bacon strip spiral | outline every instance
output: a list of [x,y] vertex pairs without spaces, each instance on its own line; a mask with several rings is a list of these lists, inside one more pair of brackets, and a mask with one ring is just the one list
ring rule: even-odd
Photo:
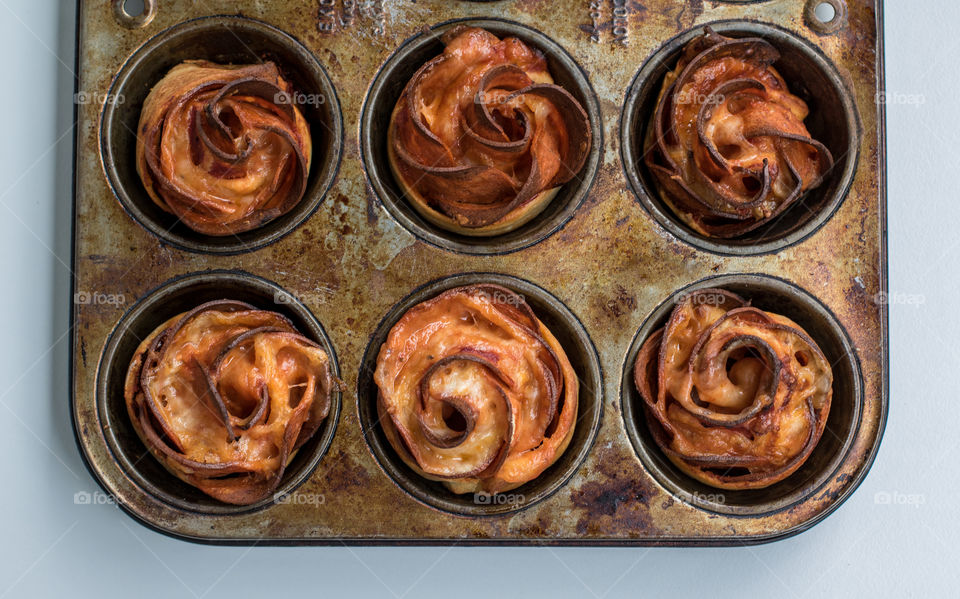
[[735,238],[771,221],[810,190],[819,186],[833,165],[833,158],[826,146],[811,137],[803,122],[810,111],[804,101],[789,92],[786,82],[772,65],[779,59],[779,52],[768,42],[759,38],[732,39],[717,34],[708,27],[704,35],[688,43],[675,69],[666,75],[653,119],[645,143],[645,163],[660,184],[660,196],[685,223],[705,236],[719,238]]
[[226,66],[199,60],[178,64],[151,90],[144,103],[138,127],[136,152],[137,170],[151,199],[162,209],[173,214],[194,231],[211,236],[225,236],[251,230],[289,211],[299,202],[305,193],[311,158],[311,141],[308,124],[294,103],[293,91],[272,62],[245,66]]
[[752,307],[743,298],[722,289],[705,289],[688,294],[674,310],[666,326],[655,333],[643,344],[634,367],[635,383],[646,404],[650,429],[657,443],[676,466],[692,477],[711,486],[727,489],[753,489],[767,487],[796,471],[810,455],[824,431],[832,398],[832,369],[817,345],[793,320]]
[[485,236],[511,231],[533,218],[551,201],[558,187],[573,178],[582,167],[591,148],[591,132],[588,115],[573,95],[554,84],[543,55],[516,38],[500,39],[485,30],[460,26],[444,34],[445,52],[423,65],[407,84],[393,111],[389,130],[388,149],[392,171],[418,213],[438,226],[464,235]]
[[381,424],[391,445],[404,462],[425,478],[441,481],[454,493],[495,493],[510,490],[536,478],[560,457],[572,438],[578,407],[578,380],[560,344],[519,295],[496,285],[477,285],[451,289],[410,309],[393,327],[379,353],[374,379],[379,389],[378,404]]
[[299,334],[289,320],[274,312],[258,310],[243,302],[223,300],[206,303],[161,325],[140,345],[131,362],[125,384],[125,400],[132,424],[152,455],[174,475],[212,497],[225,503],[246,505],[270,496],[279,484],[285,469],[299,448],[314,435],[330,411],[332,394],[338,385],[331,373],[328,355],[317,344]]

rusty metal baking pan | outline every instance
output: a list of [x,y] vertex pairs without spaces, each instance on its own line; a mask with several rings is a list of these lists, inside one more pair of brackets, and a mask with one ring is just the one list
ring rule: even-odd
[[[191,2],[147,2],[144,15],[126,15],[120,1],[79,3],[75,185],[72,411],[78,446],[93,476],[127,513],[155,530],[198,542],[298,544],[736,545],[769,541],[798,533],[823,519],[857,488],[877,453],[887,412],[886,241],[882,37],[882,3],[869,0],[830,0],[836,15],[829,23],[817,20],[816,1],[783,0],[625,3],[617,0],[542,2],[537,0],[272,3],[211,1],[201,6]],[[445,493],[406,472],[377,432],[370,366],[377,344],[402,309],[438,290],[473,281],[497,282],[519,291],[565,343],[581,383],[582,408],[574,442],[558,463],[508,502],[485,503]],[[139,337],[166,316],[215,296],[235,297],[285,314],[328,349],[346,386],[329,420],[285,475],[277,495],[254,506],[236,510],[206,499],[152,462],[125,420],[116,381]],[[439,47],[438,34],[460,21],[515,35],[546,52],[552,73],[579,99],[590,117],[596,151],[540,218],[498,241],[459,238],[427,225],[398,199],[378,138],[402,81]],[[823,440],[804,468],[764,492],[721,492],[697,485],[673,468],[650,441],[628,374],[640,342],[663,321],[677,292],[716,285],[753,297],[756,304],[786,314],[809,329],[835,364],[835,401]],[[778,228],[745,243],[717,244],[690,233],[657,203],[638,153],[651,97],[680,44],[708,24],[731,35],[762,34],[781,50],[783,68],[818,115],[810,126],[824,134],[838,160],[828,184]],[[141,101],[164,69],[187,57],[231,61],[274,58],[303,91],[323,100],[307,107],[317,149],[304,203],[283,218],[239,240],[205,239],[164,220],[147,204],[132,166],[133,130]]]

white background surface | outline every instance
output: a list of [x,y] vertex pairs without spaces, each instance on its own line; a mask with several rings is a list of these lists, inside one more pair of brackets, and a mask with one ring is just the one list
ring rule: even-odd
[[[956,375],[960,369],[960,320],[957,316],[960,266],[958,110],[959,2],[888,0],[886,8],[887,88],[896,101],[888,106],[890,292],[902,300],[891,306],[891,396],[888,426],[878,459],[863,485],[840,509],[815,528],[795,538],[765,546],[722,549],[382,548],[239,548],[190,545],[147,530],[110,505],[74,505],[75,492],[98,490],[76,452],[69,416],[67,387],[73,83],[75,6],[44,0],[0,0],[0,56],[3,64],[0,99],[0,262],[2,269],[0,300],[0,495],[0,598],[59,596],[216,596],[245,592],[292,596],[466,596],[464,584],[477,583],[470,595],[608,597],[774,594],[781,597],[850,596],[956,596],[960,591],[958,495],[960,472]],[[895,499],[888,506],[876,500],[879,493]]]

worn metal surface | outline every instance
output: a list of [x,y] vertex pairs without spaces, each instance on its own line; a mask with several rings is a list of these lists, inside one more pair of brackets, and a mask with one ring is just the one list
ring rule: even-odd
[[[126,511],[156,529],[185,538],[216,542],[384,543],[739,544],[773,539],[803,530],[825,516],[857,486],[876,453],[886,414],[887,365],[885,292],[884,139],[882,125],[882,51],[880,6],[873,0],[847,0],[844,24],[834,34],[818,34],[805,21],[805,3],[797,0],[722,1],[510,0],[494,3],[439,0],[282,2],[164,1],[143,27],[117,21],[111,3],[87,1],[80,6],[78,134],[76,151],[75,274],[72,405],[78,443],[93,474]],[[503,273],[529,280],[552,294],[576,314],[595,344],[602,369],[602,419],[590,452],[572,477],[551,496],[523,510],[481,517],[457,515],[429,507],[406,493],[378,466],[362,432],[357,398],[362,356],[381,319],[416,287],[443,276],[474,271]],[[347,388],[332,444],[306,482],[286,501],[251,512],[215,515],[176,507],[147,493],[119,464],[107,443],[106,419],[97,406],[97,373],[105,344],[126,309],[172,277],[209,269],[243,270],[277,283],[309,308],[329,334]],[[99,153],[99,118],[115,75],[139,45],[165,29],[195,16],[238,13],[274,25],[311,48],[335,87],[342,110],[344,137],[342,163],[333,187],[315,213],[289,235],[256,251],[231,255],[186,252],[164,244],[128,216],[110,189]],[[859,422],[841,462],[825,483],[780,511],[747,516],[723,514],[673,495],[645,468],[628,436],[621,410],[621,386],[627,354],[641,325],[674,291],[711,275],[742,272],[774,274],[808,291],[834,314],[851,340],[863,378]],[[378,70],[403,41],[430,25],[465,16],[507,18],[543,31],[565,49],[583,68],[596,95],[602,117],[602,151],[596,178],[584,202],[560,230],[535,245],[511,253],[485,256],[452,252],[418,240],[385,209],[365,176],[359,143],[361,107]],[[645,210],[625,180],[620,143],[620,119],[626,90],[646,59],[665,42],[686,29],[718,20],[742,18],[778,25],[812,42],[835,66],[857,105],[862,129],[857,170],[848,195],[834,215],[809,237],[775,253],[756,256],[730,256],[707,252],[676,239]],[[121,407],[123,398],[109,396],[103,401]]]

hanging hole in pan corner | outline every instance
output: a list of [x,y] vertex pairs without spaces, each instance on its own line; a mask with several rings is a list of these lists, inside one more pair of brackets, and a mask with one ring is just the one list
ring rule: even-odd
[[115,18],[122,26],[131,29],[142,28],[150,24],[156,15],[157,11],[157,0],[112,0],[112,5]]
[[846,20],[846,5],[844,0],[808,0],[804,10],[804,16],[807,25],[816,32],[820,34],[832,34],[839,30],[843,25]]
[[822,2],[814,8],[816,18],[823,23],[830,23],[836,17],[836,9],[829,2]]

